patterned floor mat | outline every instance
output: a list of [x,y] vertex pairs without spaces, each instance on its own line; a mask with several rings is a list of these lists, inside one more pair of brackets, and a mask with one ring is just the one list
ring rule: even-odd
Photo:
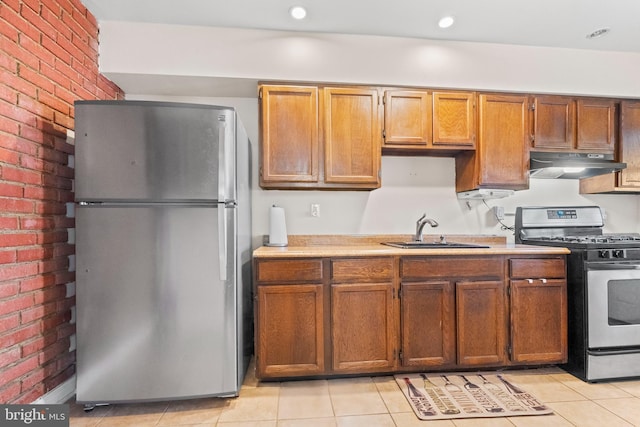
[[508,374],[493,372],[454,372],[452,373],[431,373],[395,375],[396,382],[420,419],[427,420],[486,417],[499,417],[549,414],[554,412],[535,397],[514,383]]

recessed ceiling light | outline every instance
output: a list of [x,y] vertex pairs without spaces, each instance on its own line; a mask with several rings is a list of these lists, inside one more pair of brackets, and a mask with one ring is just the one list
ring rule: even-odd
[[589,39],[591,39],[601,37],[607,34],[611,31],[610,28],[601,28],[596,30],[591,33],[587,34],[586,38]]
[[439,20],[438,24],[440,28],[448,28],[453,25],[454,21],[454,17],[450,16],[445,16]]
[[289,12],[291,16],[295,19],[300,20],[304,19],[306,16],[307,12],[305,8],[301,6],[294,6],[290,8]]

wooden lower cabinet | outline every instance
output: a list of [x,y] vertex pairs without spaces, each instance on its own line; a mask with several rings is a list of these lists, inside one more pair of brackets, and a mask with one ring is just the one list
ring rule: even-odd
[[322,258],[302,258],[296,259],[275,258],[255,260],[254,264],[255,284],[255,340],[256,374],[258,378],[273,378],[322,375],[326,370],[326,311],[328,306],[324,283],[326,267]]
[[420,367],[493,366],[505,364],[506,356],[506,323],[504,301],[504,262],[502,257],[481,258],[457,257],[403,257],[401,263],[401,359],[403,367]]
[[459,366],[490,366],[501,365],[506,362],[506,348],[505,344],[506,332],[504,294],[504,286],[502,281],[496,280],[489,281],[465,281],[456,283],[457,335],[457,361]]
[[562,363],[567,361],[567,336],[568,322],[567,315],[566,270],[564,258],[522,258],[510,260],[510,326],[511,360],[519,364]]
[[545,283],[538,282],[531,283],[525,280],[516,280],[511,282],[511,345],[512,357],[513,362],[530,363],[557,363],[567,359],[567,321],[566,280],[555,280],[549,280]]
[[393,283],[367,283],[365,284],[331,284],[331,304],[332,353],[333,371],[337,373],[356,373],[390,371],[395,365],[395,357],[396,339],[393,306]]
[[258,377],[279,377],[323,374],[325,370],[324,355],[323,286],[319,284],[304,284],[302,285],[287,285],[259,286],[257,294],[257,322],[256,368]]
[[429,281],[401,284],[401,362],[403,366],[429,367],[455,365],[456,361],[456,329],[455,297],[453,284],[448,281],[434,280]]
[[390,257],[369,257],[367,258],[334,258],[330,259],[331,316],[332,372],[339,374],[377,372],[387,372],[393,370],[396,364],[395,358],[397,343],[394,302],[394,259]]
[[503,365],[506,360],[505,344],[506,332],[504,309],[503,286],[502,281],[467,281],[455,283],[451,280],[441,282],[403,283],[402,288],[401,316],[402,322],[402,364],[406,367],[488,366]]
[[427,256],[273,259],[256,259],[256,318],[256,374],[259,379],[324,376],[545,364],[566,362],[567,352],[566,256],[499,256]]

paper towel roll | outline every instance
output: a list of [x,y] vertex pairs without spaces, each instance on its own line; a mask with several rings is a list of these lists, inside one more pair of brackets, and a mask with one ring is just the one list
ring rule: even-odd
[[286,228],[285,215],[284,208],[273,205],[270,209],[269,243],[266,246],[287,246],[288,242]]

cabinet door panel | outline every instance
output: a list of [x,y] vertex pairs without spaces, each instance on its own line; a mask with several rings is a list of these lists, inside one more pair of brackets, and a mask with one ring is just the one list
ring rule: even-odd
[[323,285],[310,285],[272,285],[258,286],[257,291],[258,302],[257,317],[257,341],[256,345],[257,357],[256,369],[258,377],[271,377],[324,374],[324,352]]
[[438,366],[455,364],[455,333],[455,300],[452,282],[447,281],[432,281],[428,282],[404,283],[401,286],[401,304],[402,362],[404,366]]
[[471,146],[475,145],[475,93],[459,93],[433,92],[433,146],[448,145],[467,145]]
[[379,109],[378,92],[374,89],[324,88],[324,108],[325,182],[330,183],[361,184],[370,184],[370,188],[376,188],[380,186],[381,136],[381,128],[379,122]]
[[389,283],[375,283],[371,284],[334,284],[331,288],[331,298],[332,304],[331,313],[333,355],[333,371],[341,373],[373,372],[389,370],[395,366],[394,354],[395,332],[395,326],[393,314],[393,285]]
[[513,362],[532,363],[561,363],[566,362],[567,354],[567,315],[566,284],[565,280],[549,280],[544,284],[539,279],[531,283],[525,280],[513,280],[511,284],[511,330],[512,358]]
[[577,138],[576,143],[578,149],[584,149],[595,150],[599,152],[613,152],[615,139],[614,134],[615,109],[616,103],[612,100],[590,99],[580,99],[576,101],[577,111]]
[[268,183],[289,182],[302,182],[309,183],[318,182],[319,176],[318,91],[317,87],[291,86],[270,86],[266,85],[261,87],[261,149],[261,185],[268,187]]
[[528,124],[528,100],[527,96],[509,95],[480,95],[479,147],[477,148],[480,157],[478,162],[479,172],[479,185],[484,187],[509,188],[519,189],[528,188],[528,180],[529,160],[527,146]]
[[620,131],[620,159],[627,164],[627,168],[620,172],[620,184],[623,186],[640,187],[640,102],[626,101],[621,101],[621,108]]
[[456,282],[456,293],[458,346],[457,359],[459,365],[496,365],[505,362],[505,339],[506,331],[504,309],[504,288],[501,281],[475,281],[473,282]]
[[537,96],[534,102],[534,141],[533,146],[536,148],[555,148],[570,149],[574,148],[575,132],[575,103],[572,98],[557,96]]
[[402,145],[428,146],[431,142],[431,119],[432,115],[431,94],[425,91],[412,91],[390,90],[385,92],[385,108],[384,112],[385,134],[384,144],[389,146]]

